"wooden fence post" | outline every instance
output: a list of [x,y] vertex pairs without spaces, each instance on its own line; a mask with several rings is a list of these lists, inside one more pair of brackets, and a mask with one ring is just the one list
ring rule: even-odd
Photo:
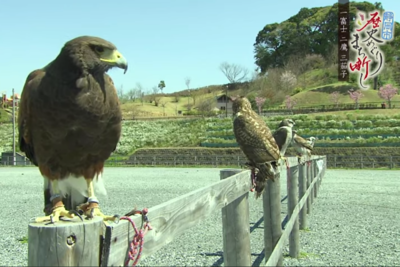
[[[262,196],[263,198],[264,225],[264,236],[265,258],[266,262],[267,262],[282,234],[281,221],[281,209],[280,186],[280,171],[278,167],[278,171],[275,176],[274,181],[268,180],[264,191]],[[283,256],[282,254],[279,260],[277,266],[283,266]]]
[[[222,208],[223,239],[223,246],[224,266],[251,266],[250,232],[249,211],[248,192],[232,202],[228,205]],[[220,178],[221,180],[242,172],[242,169],[225,169],[220,171]]]
[[[314,165],[315,162],[312,158],[310,161],[310,185],[314,180],[315,179],[314,172]],[[314,195],[315,187],[313,187],[310,194],[311,204],[311,206],[314,202]]]
[[319,189],[319,182],[320,180],[318,178],[318,168],[317,163],[316,161],[318,160],[313,160],[313,166],[312,164],[313,172],[314,179],[317,179],[317,181],[314,186],[314,195],[313,193],[314,198],[317,198]]
[[100,266],[100,244],[103,227],[103,219],[100,217],[95,217],[91,220],[85,220],[82,222],[77,216],[69,221],[59,221],[54,224],[36,223],[30,223],[28,230],[28,266]]
[[[298,203],[298,173],[299,169],[297,161],[292,167],[290,167],[288,175],[290,176],[288,180],[290,182],[288,186],[288,219],[290,220],[292,217],[293,211]],[[299,234],[299,220],[297,215],[291,232],[289,238],[289,255],[294,258],[298,258],[300,249]]]
[[[300,163],[299,168],[299,199],[302,199],[307,189],[307,169],[306,165]],[[300,229],[304,230],[308,227],[307,222],[307,203],[305,203],[299,213],[299,219]]]
[[[311,182],[311,171],[310,173],[311,165],[311,160],[305,163],[306,165],[307,184],[307,191],[310,186]],[[311,198],[311,194],[309,194],[309,196],[307,198],[307,214],[311,215],[312,207]]]

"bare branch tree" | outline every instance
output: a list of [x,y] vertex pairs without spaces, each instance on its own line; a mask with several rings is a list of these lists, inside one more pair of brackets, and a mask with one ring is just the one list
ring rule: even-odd
[[127,94],[127,96],[128,100],[135,101],[135,100],[137,96],[137,89],[135,88],[131,89],[130,89]]
[[191,79],[190,77],[186,77],[185,79],[185,83],[188,91],[188,95],[187,99],[188,101],[187,105],[189,111],[190,109],[189,99],[191,95],[190,90],[190,85]]
[[160,105],[162,106],[163,110],[163,116],[165,116],[165,109],[167,102],[165,101],[160,101]]
[[152,99],[155,103],[155,106],[158,106],[159,102],[161,97],[156,95],[158,94],[158,93],[160,89],[156,86],[153,86],[152,89]]
[[226,62],[221,63],[221,64],[219,68],[229,81],[231,83],[236,83],[241,81],[245,79],[247,76],[249,72],[248,69],[242,66],[234,64],[230,64]]
[[141,102],[143,106],[144,102],[145,91],[142,85],[138,82],[135,87],[136,91],[136,96]]
[[124,95],[123,85],[121,85],[119,89],[117,91],[118,98],[121,99],[125,96]]

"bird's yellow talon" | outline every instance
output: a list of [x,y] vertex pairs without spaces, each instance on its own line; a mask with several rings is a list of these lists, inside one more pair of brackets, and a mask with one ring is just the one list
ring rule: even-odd
[[73,218],[75,215],[67,210],[66,210],[64,206],[61,206],[54,208],[51,214],[47,216],[39,217],[35,219],[35,222],[39,223],[41,222],[50,221],[54,223],[55,222],[59,221],[61,216],[62,217]]
[[98,203],[94,202],[89,202],[91,203],[86,203],[79,206],[78,207],[77,209],[83,211],[83,215],[84,214],[88,217],[86,218],[101,217],[103,218],[103,221],[115,221],[117,218],[117,216],[104,215],[101,211],[99,207]]

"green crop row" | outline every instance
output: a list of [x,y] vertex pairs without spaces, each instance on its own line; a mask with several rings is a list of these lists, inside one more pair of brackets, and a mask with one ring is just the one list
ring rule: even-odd
[[[318,146],[319,143],[340,144],[343,143],[357,143],[361,144],[372,143],[380,143],[384,144],[393,143],[400,143],[400,137],[389,137],[384,139],[378,137],[364,138],[358,137],[360,138],[355,138],[353,139],[351,138],[338,141],[339,140],[330,140],[328,139],[316,141],[315,146]],[[206,139],[201,142],[204,143],[221,143],[223,144],[236,143],[236,140],[232,139],[214,138],[206,138]]]
[[[358,120],[354,121],[346,120],[331,120],[327,121],[313,120],[299,120],[295,120],[296,125],[294,127],[298,129],[303,128],[330,129],[332,128],[343,129],[364,128],[387,127],[400,127],[400,119],[376,120],[378,121],[364,120]],[[207,131],[228,131],[232,129],[233,125],[232,121],[225,121],[217,121],[213,123],[207,123]],[[264,119],[266,123],[271,130],[277,129],[281,121],[271,120]]]
[[[400,127],[381,127],[371,128],[349,129],[345,129],[327,128],[323,129],[313,128],[296,128],[297,132],[301,135],[313,136],[348,135],[384,135],[389,134],[393,135],[400,134]],[[224,130],[220,131],[208,131],[206,137],[217,137],[230,138],[234,135],[233,130],[228,131]]]
[[[176,147],[199,146],[200,142],[204,142],[212,136],[218,137],[225,142],[234,142],[232,126],[232,118],[198,118],[196,119],[168,120],[142,121],[123,121],[121,138],[114,155],[128,155],[138,148],[149,147]],[[292,117],[297,121],[295,127],[300,135],[310,135],[314,136],[331,135],[358,135],[373,134],[377,135],[392,134],[400,134],[400,119],[389,119],[384,122],[389,125],[385,127],[339,129],[334,126],[354,124],[350,121],[345,120],[341,121],[330,120],[326,121],[320,120],[307,120],[307,115],[297,115]],[[6,151],[12,150],[12,124],[0,124],[0,153]],[[272,121],[269,117],[268,124],[272,131],[277,127],[282,118],[275,117]],[[370,125],[369,120],[358,120],[355,125]],[[17,150],[18,152],[18,131],[17,133]],[[383,142],[380,137],[379,142]],[[373,141],[368,139],[365,140]]]

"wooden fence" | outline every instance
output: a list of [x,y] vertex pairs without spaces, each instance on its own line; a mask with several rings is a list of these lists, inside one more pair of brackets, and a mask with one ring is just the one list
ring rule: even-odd
[[387,168],[391,169],[400,167],[400,156],[382,155],[378,156],[360,155],[348,155],[344,156],[336,155],[329,155],[328,157],[329,163],[328,167],[335,168],[357,168],[361,169],[368,168]]
[[[141,259],[154,253],[172,241],[176,237],[206,218],[218,209],[222,210],[223,238],[223,257],[225,266],[251,266],[249,204],[248,200],[251,183],[249,170],[233,169],[225,169],[220,172],[220,181],[208,186],[191,192],[149,209],[148,214],[153,229],[146,234]],[[69,222],[64,222],[56,224],[29,223],[28,240],[28,266],[123,266],[127,258],[130,242],[135,234],[134,229],[128,221],[122,220],[117,224],[103,225],[99,219],[81,222],[77,218]],[[307,215],[311,214],[313,201],[318,195],[320,185],[326,169],[326,156],[313,156],[305,165],[298,165],[296,157],[288,157],[289,168],[282,164],[280,170],[275,177],[275,183],[269,180],[262,196],[262,201],[264,212],[264,241],[266,266],[281,266],[283,259],[282,249],[289,240],[289,253],[291,257],[298,257],[300,249],[299,229],[307,229]],[[281,173],[286,173],[288,192],[288,222],[282,231],[280,183]],[[137,226],[143,225],[142,217],[138,215],[130,216]]]
[[[191,156],[185,155],[175,156],[163,155],[131,156],[129,160],[110,159],[106,161],[106,166],[171,166],[169,167],[175,166],[179,167],[188,166],[211,166],[215,167],[224,166],[236,166],[240,167],[245,160],[244,156],[238,155],[214,156],[210,155],[196,156]],[[391,169],[396,168],[400,168],[400,156],[382,155],[377,156],[375,155],[327,155],[328,168],[349,168],[353,169],[376,168],[386,168]],[[35,166],[26,158],[17,158],[15,166]],[[3,157],[0,166],[13,166],[13,157]]]

